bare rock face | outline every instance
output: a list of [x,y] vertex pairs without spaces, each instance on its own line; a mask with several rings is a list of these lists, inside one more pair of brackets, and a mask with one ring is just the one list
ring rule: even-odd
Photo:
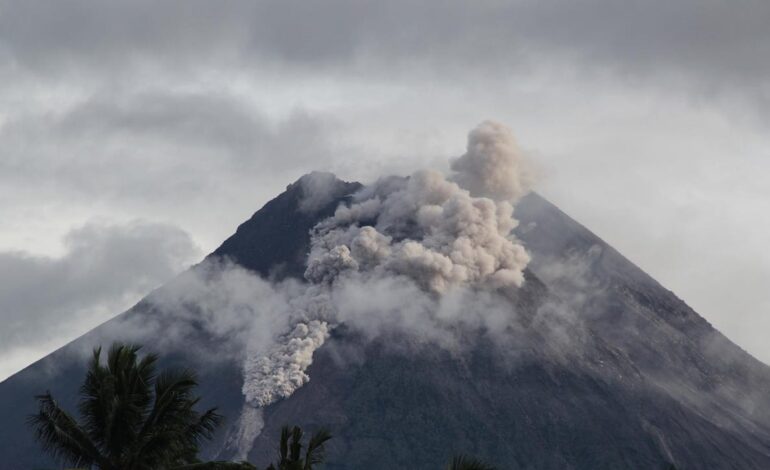
[[[510,323],[518,325],[502,344],[477,333],[467,333],[460,353],[399,335],[384,335],[373,341],[343,324],[334,329],[307,372],[311,380],[289,397],[264,408],[264,427],[248,456],[259,467],[274,459],[277,433],[283,424],[297,424],[309,430],[325,425],[334,431],[325,469],[437,469],[454,453],[474,454],[504,469],[661,469],[673,463],[680,469],[770,469],[770,369],[729,341],[682,301],[585,228],[534,193],[518,202],[515,214],[520,223],[516,233],[533,258],[512,303]],[[179,317],[147,300],[0,384],[0,469],[52,467],[52,463],[39,451],[24,420],[35,409],[34,395],[49,389],[67,407],[73,410],[84,369],[83,352],[98,344],[126,338],[125,322],[150,318],[178,329]],[[308,184],[295,183],[241,226],[210,258],[228,258],[245,268],[272,279],[301,278],[309,248],[309,232],[317,222],[332,214],[361,185],[334,180],[332,188],[308,204]],[[207,455],[233,456],[224,443],[243,406],[241,367],[235,359],[211,363],[202,351],[227,349],[228,337],[214,337],[189,317],[187,348],[168,346],[163,365],[185,364],[200,370],[203,406],[216,404],[229,421],[206,451]],[[166,343],[162,328],[155,339],[144,339],[148,350]]]

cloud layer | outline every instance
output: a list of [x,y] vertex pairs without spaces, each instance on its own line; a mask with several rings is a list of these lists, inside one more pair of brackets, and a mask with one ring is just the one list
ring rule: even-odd
[[612,68],[622,73],[654,74],[660,70],[687,75],[703,84],[762,84],[770,69],[760,58],[767,55],[770,41],[764,28],[770,9],[762,0],[734,2],[685,0],[677,2],[632,0],[621,5],[608,0],[594,0],[577,4],[565,0],[468,3],[458,0],[417,3],[400,0],[389,2],[335,0],[318,4],[295,1],[236,1],[215,7],[204,1],[154,3],[146,1],[104,3],[82,0],[61,4],[44,0],[22,1],[4,0],[0,32],[6,55],[19,66],[47,73],[71,72],[83,67],[120,69],[148,63],[156,67],[189,69],[198,66],[202,58],[220,65],[265,61],[300,67],[378,66],[384,68],[427,61],[431,68],[460,70],[475,67],[490,72],[527,66],[542,54],[559,55],[563,60]]
[[91,224],[70,232],[65,239],[66,254],[58,258],[33,256],[22,252],[0,252],[0,317],[3,327],[0,331],[0,378],[4,378],[79,335],[89,328],[110,318],[177,273],[199,253],[187,233],[167,225],[136,222],[125,226]]

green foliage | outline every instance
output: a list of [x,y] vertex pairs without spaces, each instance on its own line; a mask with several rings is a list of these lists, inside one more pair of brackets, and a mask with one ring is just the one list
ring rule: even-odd
[[[50,393],[37,396],[39,411],[29,419],[43,448],[63,463],[80,469],[125,470],[258,470],[248,462],[200,462],[197,458],[198,448],[202,441],[211,439],[222,418],[213,408],[201,413],[194,410],[200,399],[192,394],[198,383],[194,373],[188,370],[156,372],[157,355],[138,356],[139,346],[116,344],[111,347],[104,365],[101,360],[101,347],[95,350],[80,392],[79,421],[60,407]],[[281,431],[278,461],[265,470],[311,470],[325,460],[325,445],[333,437],[328,430],[322,429],[313,434],[305,446],[302,428],[285,426]],[[491,466],[468,456],[457,456],[446,466],[446,470],[495,470]]]
[[214,431],[221,421],[221,417],[213,408],[200,413],[194,409],[200,399],[192,394],[198,383],[195,374],[190,370],[156,372],[157,355],[150,354],[138,358],[139,346],[116,344],[111,347],[104,365],[101,360],[101,347],[95,350],[80,392],[81,397],[79,405],[80,422],[61,408],[49,392],[36,397],[39,403],[39,412],[28,418],[43,448],[63,463],[82,468],[97,468],[101,470],[198,469],[238,469],[255,468],[247,464],[220,462],[201,463],[196,458],[201,441],[211,439]]
[[328,430],[322,429],[313,434],[308,443],[304,455],[302,451],[303,447],[302,441],[303,432],[299,427],[295,426],[291,428],[285,425],[282,429],[279,445],[279,461],[275,464],[270,465],[266,470],[312,470],[314,465],[320,464],[324,461],[325,453],[325,445],[332,437]]
[[477,459],[466,456],[460,455],[454,457],[451,462],[447,465],[446,470],[495,470],[495,468]]

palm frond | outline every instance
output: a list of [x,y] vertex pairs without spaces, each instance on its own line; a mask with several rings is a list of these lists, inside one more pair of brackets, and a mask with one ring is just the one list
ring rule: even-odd
[[217,408],[211,408],[203,413],[196,422],[192,423],[187,432],[188,435],[198,441],[205,439],[208,440],[212,439],[215,431],[220,426],[223,421],[223,416],[217,412]]
[[79,406],[80,415],[84,417],[83,427],[93,442],[99,446],[103,446],[110,404],[111,400],[107,397],[111,396],[114,388],[114,383],[108,383],[109,372],[100,364],[101,348],[99,347],[94,350],[92,359],[89,364],[84,382],[80,389],[81,399]]
[[104,432],[105,448],[114,459],[118,459],[122,452],[136,441],[137,435],[142,427],[146,416],[146,410],[152,400],[152,390],[150,381],[154,375],[155,356],[151,355],[139,361],[137,355],[140,346],[116,343],[110,349],[107,360],[107,375],[101,395],[109,408],[104,425]]
[[49,392],[36,397],[39,403],[39,412],[28,419],[29,424],[34,427],[37,439],[45,450],[55,458],[76,465],[85,465],[102,464],[105,460],[97,448],[90,440],[87,434],[70,415],[60,408]]
[[193,372],[186,370],[180,371],[165,371],[156,377],[154,389],[154,401],[151,412],[147,416],[139,435],[144,435],[150,428],[155,427],[171,426],[180,422],[188,423],[189,413],[198,400],[191,397],[190,393],[197,384],[197,379]]
[[303,434],[302,429],[298,426],[294,426],[291,433],[290,456],[290,460],[296,462],[300,460],[301,456],[301,451],[302,445],[301,441]]
[[325,456],[325,443],[332,438],[332,434],[327,429],[323,428],[314,433],[309,441],[306,453],[304,469],[308,470],[312,469],[312,465],[323,463]]
[[144,455],[145,465],[156,464],[171,456],[181,463],[190,463],[194,457],[201,441],[212,438],[215,430],[222,421],[222,417],[213,408],[200,415],[193,409],[199,400],[192,396],[192,390],[197,384],[195,374],[187,370],[181,371],[168,371],[161,374],[155,379],[155,399],[152,407],[137,438],[134,453]]
[[461,455],[457,455],[459,456],[455,456],[447,467],[447,470],[495,470],[495,467],[489,465],[482,461],[472,457]]
[[[81,388],[81,399],[78,407],[82,418],[82,425],[58,407],[50,394],[39,396],[40,412],[29,419],[43,447],[58,459],[81,466],[105,468],[162,468],[166,469],[196,464],[198,451],[201,441],[211,439],[222,418],[213,408],[201,413],[195,409],[200,400],[193,392],[198,383],[195,374],[190,370],[170,371],[156,374],[157,355],[149,354],[139,358],[140,346],[115,343],[109,350],[106,361],[102,363],[102,348],[96,348],[90,361],[84,382]],[[214,466],[194,468],[253,468],[245,464],[223,467],[224,463],[213,462]]]
[[289,455],[288,452],[288,448],[291,431],[290,427],[288,425],[282,427],[281,434],[279,442],[279,461],[282,462],[288,459]]

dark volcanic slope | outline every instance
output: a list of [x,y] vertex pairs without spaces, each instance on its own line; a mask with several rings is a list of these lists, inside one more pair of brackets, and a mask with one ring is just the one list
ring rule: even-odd
[[350,183],[335,179],[332,194],[337,196],[312,212],[300,210],[300,202],[305,197],[313,198],[312,194],[305,195],[302,179],[288,187],[287,191],[269,202],[249,219],[238,227],[235,234],[229,238],[209,256],[229,257],[239,264],[264,276],[272,275],[280,277],[291,276],[302,278],[305,268],[305,260],[309,247],[309,231],[321,220],[332,215],[342,199],[361,188],[360,183]]
[[[292,396],[265,409],[266,427],[250,456],[258,465],[273,457],[275,431],[286,422],[307,426],[330,425],[335,434],[327,469],[436,469],[452,453],[465,452],[488,458],[501,468],[578,469],[660,468],[672,461],[681,469],[770,469],[770,370],[723,337],[688,306],[583,227],[537,195],[530,195],[517,206],[517,216],[522,222],[518,231],[534,258],[511,321],[521,323],[520,333],[502,351],[483,340],[468,354],[453,355],[431,346],[408,345],[404,338],[389,338],[365,345],[353,332],[340,328],[319,352],[309,371],[312,380]],[[82,376],[81,353],[93,344],[121,337],[121,318],[167,315],[145,302],[0,384],[0,468],[31,468],[45,464],[25,428],[24,417],[34,409],[33,395],[48,388],[70,405]],[[311,215],[297,210],[303,187],[295,184],[258,212],[215,252],[264,275],[286,276],[301,273],[310,227],[336,207],[337,200]],[[234,420],[241,404],[238,364],[206,365],[201,362],[203,394]],[[198,357],[184,350],[166,361],[198,364]],[[339,184],[338,201],[359,186]],[[216,340],[199,338],[200,342],[216,344]],[[209,451],[221,449],[219,441]]]

